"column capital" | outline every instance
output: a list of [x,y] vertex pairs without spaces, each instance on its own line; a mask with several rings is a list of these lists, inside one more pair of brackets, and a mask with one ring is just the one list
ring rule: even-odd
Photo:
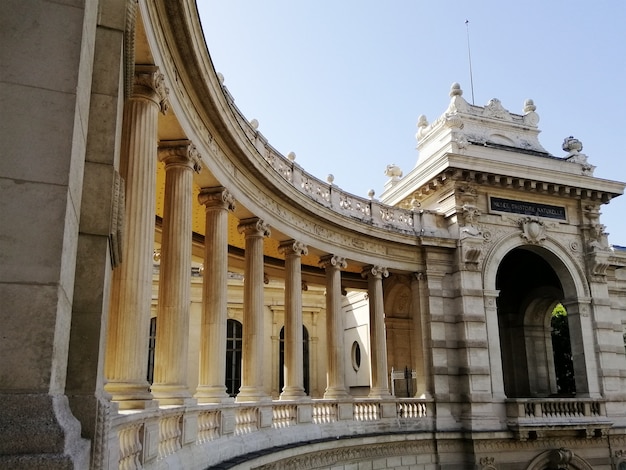
[[299,241],[293,240],[288,240],[280,243],[278,249],[279,253],[286,255],[295,255],[300,256],[308,254],[308,247],[303,243]]
[[213,187],[209,188],[202,188],[198,196],[199,203],[206,206],[206,210],[214,208],[222,208],[230,211],[234,211],[236,206],[234,197],[228,190],[223,187]]
[[133,90],[132,96],[139,97],[144,97],[153,101],[160,109],[163,114],[166,114],[169,107],[169,89],[165,86],[164,79],[164,75],[160,72],[158,67],[153,65],[136,65]]
[[320,257],[319,264],[318,264],[320,268],[336,267],[339,269],[344,269],[347,267],[347,263],[344,257],[340,257],[336,255],[331,254]]
[[188,167],[198,173],[201,171],[201,156],[193,143],[189,140],[174,140],[170,141],[159,141],[158,155],[159,161],[165,163],[166,169],[171,166],[183,166]]
[[362,277],[365,278],[371,276],[377,279],[387,278],[389,275],[388,269],[386,267],[371,265],[363,268],[361,274]]
[[238,226],[238,232],[250,236],[269,237],[271,233],[269,228],[269,224],[265,223],[262,219],[256,218],[250,218],[241,220]]

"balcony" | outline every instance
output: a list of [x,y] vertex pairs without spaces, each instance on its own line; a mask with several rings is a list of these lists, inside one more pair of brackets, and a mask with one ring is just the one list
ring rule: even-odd
[[362,399],[345,401],[315,400],[288,402],[209,404],[175,407],[164,407],[152,410],[119,412],[112,418],[109,436],[109,468],[119,468],[125,470],[167,468],[210,468],[220,463],[241,462],[267,454],[300,445],[368,435],[432,431],[433,402],[425,399],[393,399],[387,400]]
[[612,423],[607,417],[604,401],[590,398],[545,398],[539,399],[529,398],[507,400],[506,406],[508,427],[513,431],[518,439],[523,440],[536,439],[558,434],[573,433],[589,438],[606,435]]

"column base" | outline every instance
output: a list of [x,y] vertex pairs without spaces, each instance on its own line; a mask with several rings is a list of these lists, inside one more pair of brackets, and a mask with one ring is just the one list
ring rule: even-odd
[[239,392],[234,401],[238,403],[243,402],[270,402],[272,398],[262,391],[257,389],[256,387],[249,387],[242,386]]
[[149,390],[149,386],[147,382],[143,383],[113,382],[108,382],[104,387],[105,391],[111,395],[112,401],[117,402],[120,410],[139,409],[151,409],[158,408],[158,404],[154,399]]
[[279,400],[298,400],[307,397],[303,387],[285,387],[280,395]]
[[158,401],[159,406],[174,405],[193,405],[197,404],[197,400],[191,396],[186,386],[183,386],[178,384],[174,385],[164,384],[153,384],[152,389],[152,396]]
[[326,399],[352,399],[353,397],[343,388],[327,388],[324,394],[323,398]]
[[222,385],[223,386],[199,386],[196,390],[194,397],[198,403],[234,403],[234,397],[229,396],[226,392],[226,387]]
[[391,399],[392,397],[389,390],[385,388],[371,388],[367,398],[382,399]]

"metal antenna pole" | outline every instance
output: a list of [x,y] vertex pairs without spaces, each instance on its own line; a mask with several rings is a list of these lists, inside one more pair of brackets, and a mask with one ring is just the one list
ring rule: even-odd
[[474,105],[475,104],[474,99],[474,88],[473,81],[472,64],[470,46],[469,24],[469,20],[466,19],[465,22],[467,34],[467,47],[468,51],[469,67],[470,81],[471,89],[472,101],[472,105]]

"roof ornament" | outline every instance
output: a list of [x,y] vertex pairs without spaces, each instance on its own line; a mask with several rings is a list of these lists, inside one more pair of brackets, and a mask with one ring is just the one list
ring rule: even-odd
[[523,119],[525,124],[536,128],[539,121],[539,116],[536,112],[536,107],[532,99],[528,99],[524,101],[524,106],[523,110],[524,114]]
[[391,179],[392,184],[396,183],[402,178],[403,174],[403,173],[400,167],[395,164],[388,164],[385,170],[384,174]]
[[568,154],[564,158],[566,161],[582,165],[582,175],[593,175],[594,166],[588,163],[586,154],[581,153],[583,146],[582,142],[570,135],[569,137],[565,138],[561,148]]

